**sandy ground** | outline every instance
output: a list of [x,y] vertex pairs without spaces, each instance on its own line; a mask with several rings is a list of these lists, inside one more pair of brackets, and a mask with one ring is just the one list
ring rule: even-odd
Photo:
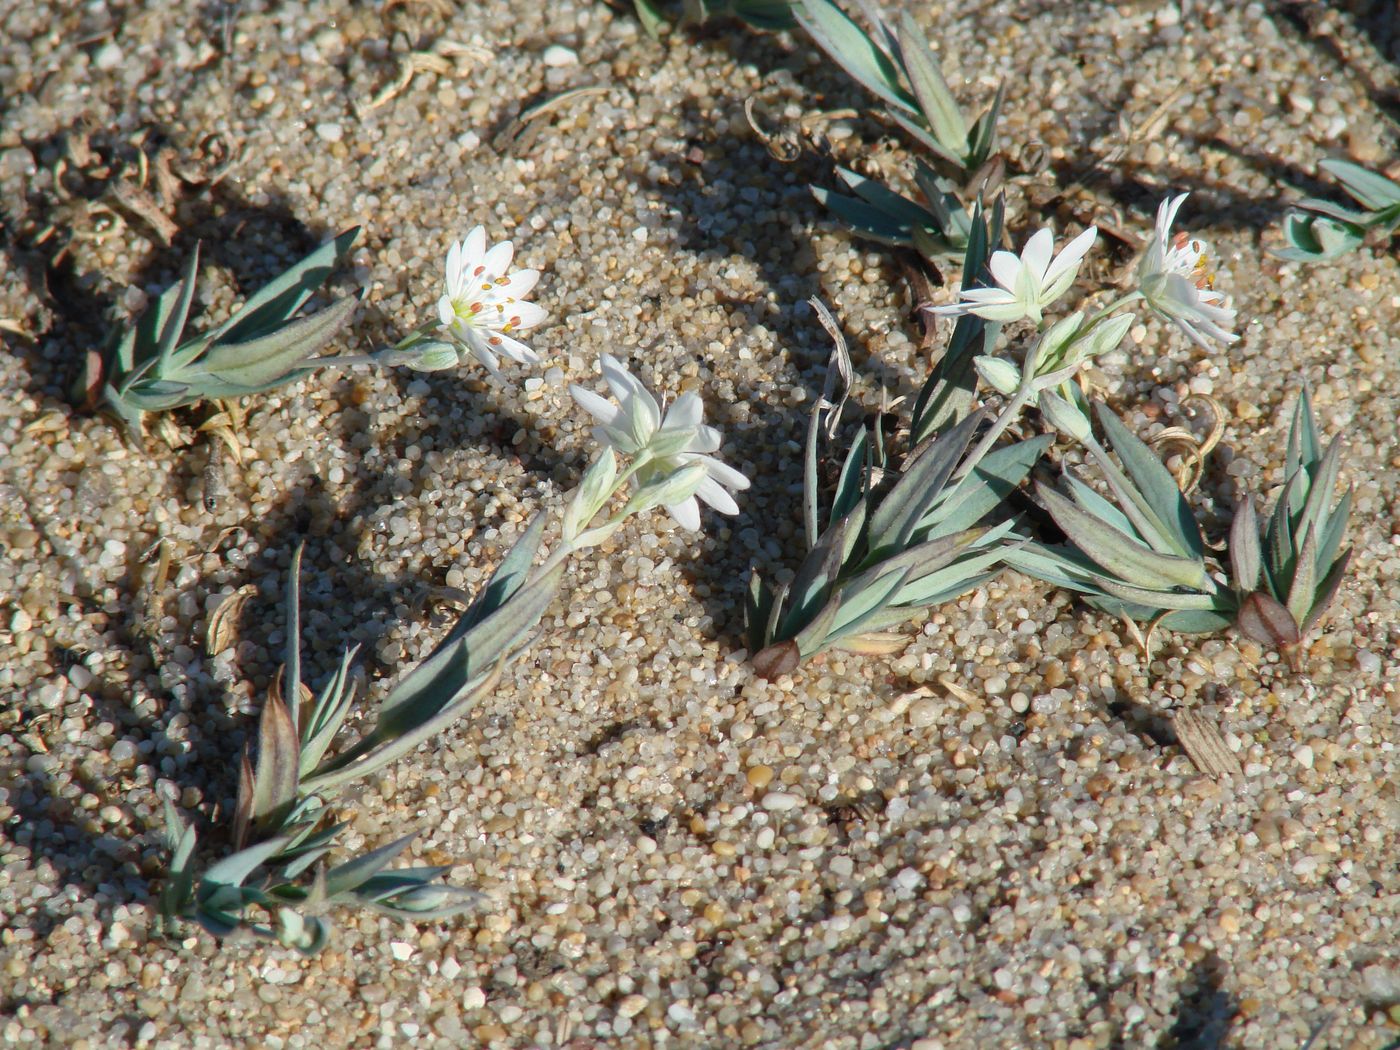
[[[841,160],[900,179],[910,160],[902,142],[863,110],[868,100],[800,38],[718,23],[656,43],[603,4],[98,3],[6,5],[0,37],[2,238],[0,401],[0,1044],[23,1046],[226,1046],[1299,1047],[1326,1020],[1315,1048],[1378,1048],[1400,1035],[1384,1015],[1400,998],[1400,821],[1397,665],[1400,271],[1385,245],[1310,269],[1269,257],[1285,202],[1317,191],[1316,161],[1344,155],[1379,165],[1395,157],[1397,22],[1387,5],[1195,2],[917,4],[961,99],[984,105],[1004,77],[1015,238],[1046,222],[1070,233],[1093,220],[1141,236],[1168,191],[1192,191],[1181,218],[1214,244],[1245,338],[1208,355],[1154,321],[1099,367],[1099,386],[1142,434],[1203,422],[1181,412],[1186,393],[1210,393],[1227,408],[1226,435],[1197,501],[1214,537],[1239,491],[1270,492],[1280,479],[1283,430],[1301,382],[1311,383],[1325,432],[1348,429],[1347,477],[1356,490],[1353,570],[1301,676],[1238,636],[1167,636],[1147,663],[1118,623],[1014,574],[929,615],[891,658],[831,657],[769,684],[748,669],[738,608],[749,564],[790,569],[801,549],[799,441],[828,347],[803,299],[829,300],[851,335],[868,405],[915,390],[925,370],[897,257],[840,232],[806,190],[832,177],[818,153],[779,164],[747,128],[746,97],[772,127],[808,119]],[[723,455],[754,478],[737,519],[708,518],[699,538],[640,520],[576,565],[536,644],[477,713],[349,799],[352,848],[420,831],[412,854],[490,895],[479,913],[414,929],[369,913],[337,913],[333,945],[311,961],[266,943],[157,938],[149,908],[164,861],[158,795],[172,794],[216,855],[234,791],[232,769],[282,651],[281,592],[293,543],[306,537],[305,664],[315,682],[355,643],[373,695],[444,632],[438,587],[475,587],[538,508],[558,504],[590,457],[585,420],[566,395],[606,351],[623,356],[658,391],[699,390],[727,437]],[[245,462],[212,513],[200,499],[207,445],[134,447],[65,400],[87,350],[174,279],[197,238],[207,253],[197,311],[212,320],[317,242],[357,222],[366,233],[336,287],[368,286],[366,305],[337,347],[356,352],[397,338],[430,315],[448,241],[480,222],[545,272],[537,298],[552,317],[532,335],[545,363],[492,385],[481,372],[324,374],[248,404]],[[1198,774],[1169,727],[1180,709],[1217,723],[1243,771],[1220,781]],[[205,653],[208,612],[241,586],[255,589],[230,648]],[[144,149],[148,191],[165,221],[92,208],[116,184],[139,185]],[[415,51],[437,55],[395,98],[367,108]],[[1113,278],[1133,252],[1105,237],[1085,277]],[[577,87],[594,89],[513,130],[521,108]],[[140,557],[163,537],[177,556],[160,588]]]

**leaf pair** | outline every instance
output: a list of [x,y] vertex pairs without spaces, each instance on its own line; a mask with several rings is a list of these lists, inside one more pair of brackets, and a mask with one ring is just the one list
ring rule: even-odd
[[923,197],[923,203],[901,196],[878,182],[841,167],[836,168],[837,175],[855,195],[849,196],[816,186],[811,188],[814,196],[857,234],[880,243],[914,248],[930,261],[963,254],[967,247],[971,226],[968,214],[950,181],[938,175],[922,161],[916,161],[915,181]]
[[1322,169],[1338,179],[1346,192],[1364,210],[1360,211],[1315,198],[1305,199],[1285,216],[1283,233],[1290,246],[1276,253],[1280,258],[1313,262],[1332,260],[1359,246],[1370,229],[1388,236],[1400,226],[1400,184],[1349,161],[1330,159],[1321,162]]
[[1323,451],[1309,395],[1305,390],[1296,405],[1285,456],[1285,483],[1262,534],[1250,499],[1246,498],[1237,509],[1230,533],[1230,553],[1236,591],[1241,595],[1239,627],[1257,641],[1286,651],[1296,647],[1318,624],[1335,597],[1350,559],[1351,549],[1341,549],[1353,499],[1349,488],[1333,506],[1341,465],[1340,434]]
[[228,398],[267,391],[303,376],[314,366],[313,358],[349,320],[359,300],[358,295],[341,298],[322,311],[292,320],[293,316],[328,278],[353,245],[360,230],[356,226],[316,250],[255,294],[237,313],[216,328],[189,339],[182,339],[198,282],[199,246],[187,261],[182,279],[159,296],[135,324],[120,334],[104,358],[100,374],[85,376],[83,387],[94,394],[100,385],[103,402],[136,436],[142,433],[144,414],[186,406],[205,399]]
[[792,580],[775,588],[754,571],[746,604],[746,619],[756,667],[769,678],[792,670],[803,660],[832,647],[861,652],[886,652],[904,642],[883,632],[924,609],[950,600],[992,578],[1003,556],[1011,522],[983,526],[981,521],[1019,485],[1051,440],[1042,437],[1000,449],[973,463],[965,459],[968,445],[984,418],[982,411],[970,413],[943,434],[929,439],[911,451],[892,484],[879,483],[872,440],[863,429],[847,451],[822,529],[817,498],[816,433],[823,419],[819,410],[811,418],[804,488],[810,550]]
[[1171,474],[1151,450],[1106,406],[1098,405],[1097,416],[1117,458],[1116,462],[1090,433],[1082,444],[1099,469],[1113,498],[1106,498],[1086,483],[1067,474],[1063,492],[1044,484],[1037,485],[1038,498],[1069,541],[1064,546],[1030,542],[1007,553],[1007,564],[1040,580],[1083,593],[1092,606],[1136,620],[1154,620],[1174,630],[1205,633],[1228,625],[1235,610],[1235,596],[1214,581],[1206,561],[1204,540],[1190,507]]
[[[502,669],[540,619],[560,584],[563,563],[535,578],[531,571],[543,535],[544,517],[533,521],[447,637],[383,698],[374,729],[332,758],[325,758],[346,720],[355,690],[349,667],[355,650],[348,650],[328,682],[314,696],[301,682],[299,596],[301,548],[294,554],[287,596],[287,644],[282,690],[272,690],[261,714],[256,752],[246,750],[241,764],[234,827],[234,853],[197,875],[192,864],[196,833],[168,806],[171,869],[159,903],[164,920],[192,919],[220,937],[244,928],[305,952],[319,951],[329,932],[325,920],[304,913],[338,903],[360,903],[409,920],[446,916],[471,905],[480,895],[436,882],[447,867],[385,868],[410,842],[412,835],[326,870],[318,866],[309,888],[296,881],[328,854],[344,824],[325,825],[326,801],[348,781],[370,775],[408,753],[466,713],[497,681]],[[246,917],[254,905],[275,917],[275,925],[259,924]]]
[[907,11],[901,16],[898,32],[877,18],[874,37],[866,32],[831,0],[801,0],[795,7],[795,18],[818,46],[851,76],[885,103],[890,117],[939,159],[956,167],[968,177],[986,162],[995,148],[995,128],[1003,98],[1001,88],[987,111],[969,126],[949,88],[930,43]]

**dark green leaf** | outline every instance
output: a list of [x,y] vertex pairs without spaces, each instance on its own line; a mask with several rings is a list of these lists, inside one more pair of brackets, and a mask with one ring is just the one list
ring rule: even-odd
[[900,246],[907,246],[912,243],[912,231],[910,225],[862,200],[841,195],[820,187],[811,187],[812,195],[856,233],[882,243]]

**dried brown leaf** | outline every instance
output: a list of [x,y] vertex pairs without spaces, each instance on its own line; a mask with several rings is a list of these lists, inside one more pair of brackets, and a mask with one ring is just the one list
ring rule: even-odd
[[1217,726],[1207,718],[1187,712],[1177,712],[1173,718],[1173,727],[1179,742],[1193,763],[1201,773],[1218,779],[1226,776],[1243,773],[1237,756],[1229,750]]
[[205,642],[206,652],[212,657],[232,645],[236,634],[238,618],[244,605],[257,591],[256,585],[248,584],[229,595],[219,604],[210,616],[206,632]]

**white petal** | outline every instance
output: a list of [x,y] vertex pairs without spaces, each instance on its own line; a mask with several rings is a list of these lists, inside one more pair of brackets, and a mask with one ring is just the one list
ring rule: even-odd
[[524,299],[535,287],[540,277],[540,271],[533,269],[522,269],[516,271],[508,277],[505,283],[498,286],[498,294],[502,296],[517,299]]
[[605,424],[612,424],[619,411],[616,405],[592,391],[577,384],[570,384],[570,390],[571,394],[576,402],[598,420]]
[[703,402],[693,391],[686,391],[666,410],[664,426],[668,428],[691,428],[701,425],[703,418]]
[[603,354],[599,361],[603,376],[615,396],[621,401],[640,395],[650,396],[641,383],[615,358],[609,354]]
[[1029,272],[1039,284],[1043,283],[1045,274],[1050,265],[1054,250],[1054,239],[1052,231],[1048,228],[1041,228],[1024,245],[1020,256],[1022,269]]
[[[1004,288],[983,288],[967,289],[961,293],[968,302],[986,305],[1009,304],[1019,303],[1018,296]],[[966,304],[959,304],[965,308]]]
[[468,274],[478,266],[486,249],[486,234],[483,226],[477,225],[469,231],[462,242],[461,264],[463,268],[463,272]]
[[457,319],[454,300],[450,296],[446,295],[439,298],[438,303],[438,311],[441,324],[448,327],[453,326]]
[[688,453],[694,453],[705,454],[717,451],[722,443],[722,436],[716,428],[703,424],[699,424],[694,428],[695,432],[694,437],[684,450]]
[[741,491],[747,489],[750,485],[749,479],[737,470],[712,457],[702,457],[705,463],[707,474],[716,481],[730,489]]
[[506,321],[512,324],[513,328],[523,330],[532,328],[543,322],[548,316],[548,312],[534,303],[524,302],[516,302],[503,305]]
[[493,333],[488,340],[492,348],[505,354],[520,363],[536,363],[540,361],[538,353],[525,344],[507,335],[500,333]]
[[1158,209],[1156,220],[1156,230],[1159,240],[1165,245],[1170,243],[1170,230],[1180,207],[1189,194],[1183,193],[1173,198],[1169,197],[1163,200]]
[[463,271],[462,262],[463,252],[462,245],[454,241],[449,248],[445,267],[447,295],[454,298],[460,295],[463,284]]
[[[992,254],[988,264],[989,269],[995,281],[1005,289],[1010,289],[1014,288],[1019,278],[1022,268],[1021,259],[1014,253],[1002,250],[998,250]],[[962,294],[967,295],[967,289]]]
[[492,246],[485,254],[480,264],[484,271],[480,276],[480,280],[484,282],[493,282],[497,278],[505,274],[513,258],[513,244],[508,240]]
[[[1091,226],[1065,246],[1045,273],[1044,283],[1052,286],[1062,281],[1065,289],[1072,281],[1081,261],[1093,245],[1097,237],[1097,226]],[[1057,298],[1062,291],[1049,298]]]
[[691,531],[699,531],[701,524],[698,504],[696,498],[692,496],[677,504],[668,505],[667,509],[671,516],[681,527]]
[[695,495],[716,510],[722,513],[731,515],[739,513],[738,505],[728,491],[717,482],[708,477],[698,485]]
[[482,364],[493,378],[501,379],[501,375],[498,365],[498,359],[486,342],[481,333],[474,329],[467,329],[463,334],[465,341],[478,361]]

